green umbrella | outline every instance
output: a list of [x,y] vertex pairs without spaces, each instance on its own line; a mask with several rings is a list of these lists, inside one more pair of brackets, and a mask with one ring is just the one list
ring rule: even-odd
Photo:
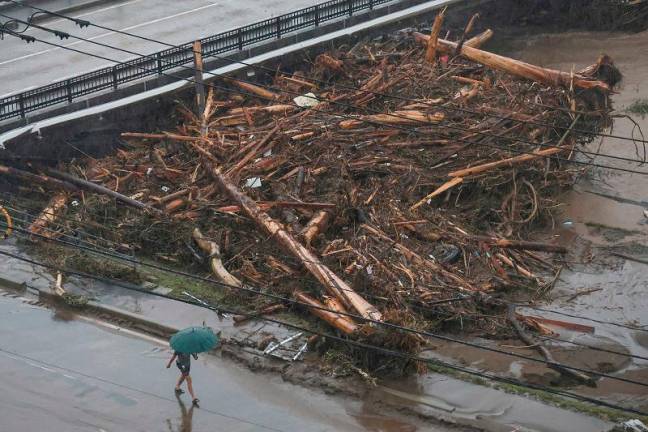
[[173,335],[170,340],[170,345],[175,351],[188,354],[205,352],[215,347],[218,343],[219,339],[217,335],[213,333],[212,329],[208,327],[189,327]]

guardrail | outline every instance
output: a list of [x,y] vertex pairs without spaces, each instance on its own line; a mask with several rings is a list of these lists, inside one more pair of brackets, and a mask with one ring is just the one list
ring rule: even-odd
[[[193,47],[191,42],[181,45],[94,71],[68,79],[0,99],[0,121],[18,117],[25,118],[26,114],[53,105],[72,102],[81,97],[110,89],[116,89],[123,84],[149,76],[162,75],[165,71],[193,62]],[[352,17],[356,12],[373,9],[377,5],[387,3],[394,0],[333,0],[319,4],[201,39],[203,56],[216,55],[242,50],[246,47],[266,40],[279,39],[289,33],[310,27],[316,27],[323,23],[343,17]]]

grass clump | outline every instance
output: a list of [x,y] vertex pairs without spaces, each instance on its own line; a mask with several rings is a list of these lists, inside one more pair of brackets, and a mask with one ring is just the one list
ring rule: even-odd
[[627,111],[632,113],[641,115],[643,116],[648,115],[648,99],[636,99],[627,109]]

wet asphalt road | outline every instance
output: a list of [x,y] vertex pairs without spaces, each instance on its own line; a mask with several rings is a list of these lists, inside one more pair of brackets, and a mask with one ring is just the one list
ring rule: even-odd
[[213,356],[204,355],[192,363],[192,374],[196,391],[202,407],[192,410],[189,397],[185,394],[178,400],[172,391],[178,373],[174,365],[169,371],[164,366],[170,355],[167,347],[151,338],[128,335],[107,325],[27,303],[22,298],[12,298],[0,290],[0,432],[48,430],[52,432],[101,431],[252,431],[405,431],[426,430],[439,431],[438,427],[422,429],[406,422],[382,416],[359,401],[329,396],[282,382],[280,378],[253,373]]
[[[214,1],[204,0],[184,0],[178,3],[162,0],[128,0],[120,3],[112,3],[70,15],[95,23],[173,44],[183,43],[238,27],[318,3],[317,0],[248,0],[243,1],[227,0]],[[44,85],[96,69],[114,64],[107,60],[100,59],[48,45],[42,42],[28,44],[14,37],[6,36],[0,43],[0,97],[9,94]],[[66,32],[96,41],[146,55],[167,48],[162,45],[120,35],[94,27],[80,28],[70,21],[61,19],[54,19],[38,24],[46,27]],[[30,29],[25,33],[40,39],[115,60],[123,61],[137,56],[71,38],[62,41],[52,34],[39,29]],[[40,2],[38,6],[47,9],[47,2]],[[0,22],[4,22],[6,18],[0,17]]]

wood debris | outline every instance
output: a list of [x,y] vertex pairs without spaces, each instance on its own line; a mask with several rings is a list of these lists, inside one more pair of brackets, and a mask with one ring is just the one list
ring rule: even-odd
[[[249,284],[308,304],[302,309],[346,334],[366,333],[364,323],[341,314],[346,311],[368,319],[451,328],[454,322],[484,332],[495,332],[493,317],[482,312],[478,293],[508,292],[517,289],[538,294],[551,283],[555,270],[551,254],[568,252],[565,246],[533,236],[551,216],[557,194],[570,185],[574,174],[567,161],[591,137],[582,130],[595,132],[604,126],[609,91],[616,83],[609,57],[601,57],[595,66],[576,74],[545,69],[478,48],[494,34],[491,30],[469,39],[470,23],[458,43],[438,38],[444,13],[438,16],[431,35],[400,33],[384,40],[331,50],[293,72],[259,76],[256,85],[225,77],[218,83],[232,90],[200,94],[198,115],[181,106],[176,130],[126,131],[121,135],[129,146],[110,156],[70,164],[58,170],[0,167],[0,175],[30,183],[35,193],[48,189],[83,198],[83,221],[111,226],[115,243],[134,243],[140,253],[194,267],[197,254],[186,245],[192,239],[208,257],[209,267],[218,280],[235,288]],[[320,103],[310,107],[291,104],[296,92],[313,92]],[[385,336],[383,344],[416,349],[421,341]],[[579,111],[597,111],[596,116],[571,117],[572,100]],[[257,306],[258,314],[271,313],[281,308]],[[434,62],[438,54],[453,55],[448,61]],[[55,206],[54,214],[65,210],[60,197]],[[437,303],[461,294],[462,301]]]

